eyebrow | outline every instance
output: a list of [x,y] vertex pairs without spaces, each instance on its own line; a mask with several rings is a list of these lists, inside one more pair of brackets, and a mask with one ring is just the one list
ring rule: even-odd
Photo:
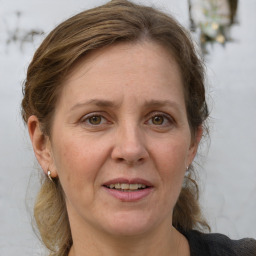
[[93,99],[80,103],[78,103],[71,107],[70,110],[71,111],[73,111],[77,109],[82,108],[88,105],[94,105],[100,107],[107,107],[111,108],[118,107],[119,104],[115,104],[114,102],[108,100],[98,99]]
[[161,107],[168,106],[178,109],[180,108],[178,104],[176,102],[168,100],[155,100],[151,99],[153,100],[146,101],[144,105],[146,107],[157,107],[155,108]]
[[[70,108],[70,111],[73,111],[77,109],[82,108],[88,105],[94,105],[99,107],[108,108],[117,108],[122,104],[118,103],[120,104],[115,103],[112,101],[100,99],[92,99],[87,101],[75,104],[75,105]],[[146,108],[159,108],[167,106],[169,106],[176,109],[176,110],[180,111],[180,107],[179,106],[176,102],[168,100],[157,100],[151,99],[153,100],[148,100],[142,105]]]

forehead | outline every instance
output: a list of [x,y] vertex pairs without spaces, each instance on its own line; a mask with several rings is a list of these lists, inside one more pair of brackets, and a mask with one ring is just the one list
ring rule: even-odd
[[143,42],[129,43],[120,43],[103,48],[92,52],[78,61],[71,70],[66,78],[64,83],[62,96],[73,96],[77,99],[85,96],[89,97],[96,93],[101,94],[105,97],[115,96],[117,92],[125,89],[126,93],[131,92],[139,94],[144,97],[152,97],[152,93],[158,92],[158,97],[165,97],[167,89],[171,90],[173,95],[177,91],[183,91],[181,75],[179,67],[172,55],[164,48],[158,44],[148,41]]
[[[96,67],[96,64],[99,68],[103,65],[110,63],[110,61],[121,61],[125,64],[133,66],[133,64],[140,65],[140,68],[143,69],[143,67],[147,68],[151,65],[152,68],[156,63],[157,67],[160,61],[163,63],[175,65],[176,71],[181,74],[179,66],[174,57],[171,50],[149,39],[143,39],[138,41],[132,42],[121,42],[115,43],[109,46],[90,51],[84,56],[79,59],[70,69],[66,78],[66,80],[73,79],[76,72],[77,74],[79,70],[85,72],[91,68],[92,66]],[[136,63],[132,62],[136,59]],[[113,73],[114,71],[114,65],[113,67]],[[129,58],[126,56],[129,55]],[[110,70],[112,66],[111,64]]]

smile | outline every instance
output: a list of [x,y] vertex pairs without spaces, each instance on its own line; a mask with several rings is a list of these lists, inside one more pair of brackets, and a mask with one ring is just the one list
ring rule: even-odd
[[144,189],[147,187],[145,184],[135,184],[121,183],[117,183],[115,184],[111,184],[106,186],[107,188],[114,189],[121,191],[125,191],[127,192],[131,191],[135,191],[139,190]]
[[104,186],[103,187],[108,194],[117,199],[123,202],[133,202],[142,200],[144,198],[148,197],[154,190],[154,188],[152,184],[148,181],[143,179],[138,178],[134,179],[118,178],[117,179],[111,180],[102,185]]

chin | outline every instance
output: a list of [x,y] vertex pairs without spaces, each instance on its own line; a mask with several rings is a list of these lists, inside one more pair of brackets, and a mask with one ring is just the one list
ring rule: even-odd
[[115,214],[115,216],[106,222],[108,223],[108,224],[106,228],[108,232],[112,234],[112,235],[123,236],[137,236],[147,232],[153,228],[153,226],[154,222],[148,217],[143,214],[142,214],[120,213],[119,214]]

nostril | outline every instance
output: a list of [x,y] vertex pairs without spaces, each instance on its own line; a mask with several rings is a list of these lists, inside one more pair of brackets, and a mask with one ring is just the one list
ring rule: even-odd
[[125,159],[123,158],[118,158],[116,159],[118,163],[119,162],[120,163],[125,161]]
[[130,160],[122,159],[122,161],[126,163],[126,164],[131,166],[134,165],[140,164],[143,163],[144,159],[145,158],[141,158],[134,160]]
[[145,146],[137,147],[136,148],[133,144],[126,142],[128,143],[123,143],[114,147],[111,153],[111,158],[117,163],[124,163],[130,165],[138,164],[142,164],[147,159],[148,155],[147,149],[143,147]]

